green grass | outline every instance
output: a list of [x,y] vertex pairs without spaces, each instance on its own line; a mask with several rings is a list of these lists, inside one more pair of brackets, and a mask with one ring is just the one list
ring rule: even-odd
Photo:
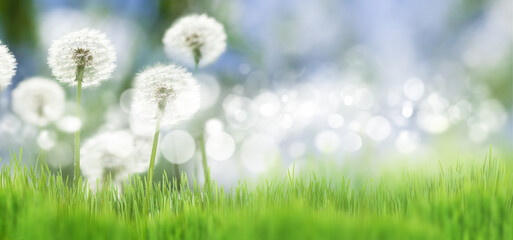
[[164,175],[163,181],[155,183],[150,195],[149,214],[145,210],[145,180],[139,177],[131,178],[120,194],[113,188],[105,188],[95,193],[89,191],[86,187],[75,188],[59,175],[52,174],[44,164],[37,168],[21,165],[18,157],[13,155],[11,161],[2,168],[0,178],[0,239],[513,239],[513,170],[490,153],[482,164],[466,166],[460,163],[453,166],[440,165],[440,174],[432,176],[411,171],[404,174],[400,181],[385,178],[369,182],[356,189],[348,178],[331,179],[313,174],[298,176],[290,172],[284,177],[266,181],[251,189],[242,181],[238,187],[228,190],[214,184],[211,188],[202,188],[197,184],[183,181],[179,192],[176,185]]

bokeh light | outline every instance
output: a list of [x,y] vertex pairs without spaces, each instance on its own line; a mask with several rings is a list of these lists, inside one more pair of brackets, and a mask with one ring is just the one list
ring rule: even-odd
[[166,160],[172,163],[178,164],[182,164],[188,161],[192,158],[194,154],[196,149],[195,142],[193,138],[190,134],[185,131],[181,130],[173,130],[165,135],[161,142],[160,152],[162,153]]

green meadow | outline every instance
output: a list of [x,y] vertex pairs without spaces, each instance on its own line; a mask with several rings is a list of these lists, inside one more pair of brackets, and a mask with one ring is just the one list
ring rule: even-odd
[[93,192],[83,181],[77,188],[71,181],[51,172],[45,164],[31,166],[20,164],[21,154],[13,154],[2,167],[0,180],[0,239],[513,239],[513,172],[509,159],[495,157],[490,151],[482,161],[470,164],[458,162],[446,165],[438,162],[438,174],[423,174],[419,169],[403,172],[400,180],[383,177],[379,179],[368,179],[357,187],[345,176],[327,178],[323,174],[309,173],[297,174],[292,168],[282,176],[262,181],[252,188],[242,181],[235,187],[228,189],[213,183],[203,186],[195,181],[188,182],[185,175],[179,186],[173,178],[163,175],[160,180],[153,183],[151,190],[147,191],[145,178],[136,175],[128,180],[118,189],[106,181]]

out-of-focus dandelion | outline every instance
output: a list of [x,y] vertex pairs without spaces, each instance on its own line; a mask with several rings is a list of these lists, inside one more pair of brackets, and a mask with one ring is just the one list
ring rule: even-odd
[[8,48],[0,42],[0,92],[4,90],[5,88],[11,84],[12,77],[13,77],[16,71],[16,61],[14,57],[10,52]]
[[204,14],[199,15],[195,14],[192,14],[179,19],[167,30],[164,36],[163,41],[164,46],[167,53],[170,57],[181,60],[187,64],[198,66],[204,66],[209,64],[216,60],[226,49],[226,34],[222,25],[214,19]]
[[150,159],[148,179],[148,187],[150,187],[154,169],[156,153],[161,125],[166,126],[172,125],[189,118],[200,108],[200,89],[192,75],[184,68],[173,65],[158,65],[147,69],[137,75],[134,85],[135,89],[134,98],[131,110],[132,117],[139,118],[143,118],[156,125],[153,142],[152,153]]
[[[105,34],[97,30],[84,29],[80,31],[69,33],[53,43],[49,50],[48,63],[54,76],[61,82],[72,86],[77,85],[76,109],[77,118],[81,118],[80,117],[81,87],[97,86],[103,81],[110,77],[115,67],[115,62],[116,58],[113,46]],[[75,149],[74,153],[75,161],[75,180],[78,181],[80,174],[80,130],[75,132]]]
[[157,122],[161,117],[161,126],[170,126],[189,118],[198,111],[200,104],[200,89],[191,73],[184,68],[173,65],[158,65],[147,69],[137,75],[134,85],[135,89],[131,112],[132,117],[141,118],[153,124]]
[[134,149],[130,157],[131,164],[132,164],[130,169],[132,173],[139,173],[146,172],[148,169],[151,157],[152,141],[151,137],[142,136],[138,135],[134,135]]
[[27,123],[42,127],[47,125],[53,121],[57,120],[63,112],[65,105],[65,93],[61,86],[52,80],[40,77],[34,77],[23,81],[12,91],[12,107],[14,112],[20,116]]
[[99,179],[102,184],[107,180],[111,179],[118,184],[132,172],[132,162],[129,158],[134,150],[134,136],[128,131],[121,130],[119,131],[109,131],[100,133],[86,140],[81,149],[81,158],[80,167],[84,175],[94,184],[96,179]]
[[[63,88],[54,81],[46,78],[38,77],[34,77],[23,81],[12,91],[12,110],[22,119],[27,123],[43,128],[52,122],[56,121],[63,113],[65,106],[65,94]],[[37,143],[42,151],[39,156],[39,160],[46,161],[46,151],[52,148],[55,144],[56,136],[49,131],[44,130],[39,133]]]

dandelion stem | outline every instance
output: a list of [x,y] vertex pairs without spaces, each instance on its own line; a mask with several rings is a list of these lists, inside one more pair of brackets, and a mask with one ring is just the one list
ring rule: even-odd
[[157,119],[155,131],[154,136],[152,149],[149,168],[148,176],[147,181],[147,190],[146,195],[145,212],[149,214],[149,209],[150,195],[152,188],[152,183],[154,172],[154,168],[155,164],[156,154],[158,143],[160,131],[160,127],[162,119],[162,115],[163,115],[162,111],[158,111],[157,115]]
[[157,121],[155,131],[153,142],[152,151],[150,161],[148,179],[147,178],[148,184],[147,182],[148,190],[151,186],[151,183],[153,179],[155,160],[156,158],[156,154],[158,143],[160,131],[160,127],[162,119],[162,112],[158,111]]
[[[204,129],[202,128],[199,138],[202,157],[202,162],[204,173],[205,185],[207,189],[208,190],[210,186],[211,179],[210,178],[210,173],[207,161],[206,154],[204,139]],[[196,58],[196,51],[195,53],[195,63],[194,74],[196,75],[198,71],[199,58]],[[199,57],[201,57],[201,55],[199,52]],[[204,122],[203,125],[204,127]]]
[[210,187],[210,170],[207,163],[206,153],[205,149],[204,136],[204,132],[203,130],[200,136],[200,145],[202,157],[202,163],[204,172],[205,182],[205,186],[207,187],[207,191]]
[[[74,174],[75,184],[79,184],[78,183],[80,176],[80,128],[75,132],[74,141],[74,157],[75,161],[74,168]],[[76,76],[77,85],[76,106],[76,115],[77,119],[80,119],[81,111],[81,93],[82,83],[85,67],[85,66],[81,64],[77,67]]]

